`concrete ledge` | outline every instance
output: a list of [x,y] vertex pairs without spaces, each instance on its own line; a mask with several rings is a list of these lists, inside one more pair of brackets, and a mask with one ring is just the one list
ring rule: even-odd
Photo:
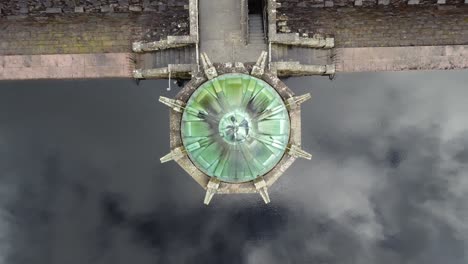
[[300,37],[298,33],[285,33],[283,34],[271,34],[271,39],[269,40],[273,43],[287,45],[301,46],[305,47],[316,48],[330,49],[334,47],[334,38],[310,38]]
[[194,44],[199,42],[199,26],[198,21],[199,17],[198,4],[198,0],[189,0],[189,16],[190,30],[189,34]]
[[455,45],[453,46],[423,46],[393,47],[373,47],[351,48],[341,48],[337,49],[337,59],[336,64],[337,72],[367,72],[390,71],[417,70],[437,70],[464,69],[468,68],[468,45]]
[[132,43],[132,50],[135,52],[146,52],[162,50],[172,48],[177,48],[186,46],[191,45],[195,43],[195,38],[194,38],[190,36],[168,36],[167,39],[159,41],[149,42],[143,42],[139,41],[135,42]]
[[101,53],[97,54],[64,54],[42,55],[22,55],[0,56],[0,80],[16,80],[39,79],[72,79],[95,78],[132,78],[131,74],[133,66],[129,59],[131,55],[130,53]]

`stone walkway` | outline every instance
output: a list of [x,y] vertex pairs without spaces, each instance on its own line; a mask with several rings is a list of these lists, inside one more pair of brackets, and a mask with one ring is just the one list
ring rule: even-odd
[[199,0],[199,17],[200,39],[200,52],[206,52],[212,62],[233,62],[237,61],[244,62],[255,62],[259,56],[262,50],[267,50],[267,45],[245,45],[245,40],[241,33],[241,8],[239,0]]

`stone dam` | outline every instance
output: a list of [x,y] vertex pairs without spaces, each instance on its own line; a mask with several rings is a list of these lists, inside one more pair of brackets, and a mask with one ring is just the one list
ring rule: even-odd
[[125,78],[149,79],[158,78],[188,79],[201,70],[200,53],[206,53],[214,63],[255,63],[262,51],[267,51],[267,68],[280,77],[311,75],[323,75],[331,77],[342,72],[460,69],[468,68],[468,0],[239,0],[17,0],[0,2],[0,80],[40,79]]

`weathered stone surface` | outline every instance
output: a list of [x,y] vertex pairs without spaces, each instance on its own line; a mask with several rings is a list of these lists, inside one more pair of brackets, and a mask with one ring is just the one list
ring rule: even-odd
[[164,79],[169,78],[169,73],[171,76],[171,78],[184,79],[191,79],[191,73],[197,66],[193,64],[171,64],[170,66],[161,68],[145,69],[135,69],[133,72],[133,77],[137,79],[145,78],[146,79]]
[[106,5],[108,6],[101,6],[100,11],[102,12],[100,13],[105,13],[114,12],[114,8],[112,6]]
[[282,7],[277,11],[277,32],[281,32],[280,25],[289,29],[293,33],[306,34],[310,37],[317,33],[335,38],[336,47],[414,46],[435,45],[463,45],[468,44],[468,5],[451,5],[430,6],[415,6],[403,8],[397,8],[390,5],[384,8],[372,7],[336,7],[320,9],[309,7],[298,10],[294,6]]
[[179,15],[161,13],[143,13],[136,15],[114,13],[105,16],[97,14],[82,14],[70,15],[59,14],[51,16],[36,17],[12,16],[0,19],[0,55],[43,54],[86,53],[130,52],[132,41],[141,40],[148,41],[166,39],[168,34],[175,35],[189,35],[189,29],[187,23],[185,27],[177,27],[181,22],[188,23],[188,12],[184,9],[173,12]]
[[142,11],[142,7],[141,6],[131,5],[129,8],[130,11],[135,12],[140,12]]
[[[28,10],[28,15],[34,16],[47,12],[48,7],[56,10],[61,9],[63,14],[75,13],[75,7],[83,7],[86,13],[91,13],[108,12],[109,8],[113,9],[116,12],[140,12],[146,7],[148,10],[155,9],[159,11],[166,10],[171,11],[177,9],[188,10],[184,7],[188,6],[188,0],[171,0],[167,1],[155,0],[93,0],[10,0],[8,1],[0,1],[0,7],[6,16],[13,15],[18,15]],[[53,14],[57,14],[57,12],[53,12]],[[104,6],[104,12],[102,9]]]
[[159,11],[155,8],[151,7],[145,7],[143,11],[146,12],[154,12]]
[[62,8],[47,8],[45,12],[51,14],[63,13],[62,12]]
[[84,7],[80,6],[82,7],[75,7],[74,11],[75,9],[75,13],[83,13],[84,11]]
[[457,6],[451,5],[441,5],[437,6],[437,9],[440,10],[452,10],[457,8]]
[[[399,7],[410,5],[430,6],[434,6],[440,4],[446,4],[441,0],[386,0],[382,2],[381,0],[326,0],[332,2],[332,4],[325,5],[325,7],[331,7],[335,6],[344,7],[360,6],[369,7],[374,7],[379,4],[384,5],[398,6]],[[278,7],[287,8],[296,8],[299,13],[305,12],[301,8],[318,8],[323,7],[324,0],[278,0]],[[447,4],[458,5],[463,4],[465,0],[446,0]]]
[[335,65],[307,65],[301,64],[296,61],[282,61],[280,62],[276,62],[272,63],[272,71],[274,72],[279,76],[300,76],[321,75],[335,75]]

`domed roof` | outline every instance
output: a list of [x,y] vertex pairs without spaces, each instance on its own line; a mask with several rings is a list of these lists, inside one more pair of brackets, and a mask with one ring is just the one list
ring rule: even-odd
[[236,183],[250,181],[269,172],[280,160],[284,154],[289,140],[290,130],[290,123],[288,111],[282,99],[275,89],[263,80],[244,74],[235,74],[221,75],[202,84],[189,98],[182,116],[181,127],[181,136],[183,144],[191,161],[202,171],[209,176],[225,182]]

